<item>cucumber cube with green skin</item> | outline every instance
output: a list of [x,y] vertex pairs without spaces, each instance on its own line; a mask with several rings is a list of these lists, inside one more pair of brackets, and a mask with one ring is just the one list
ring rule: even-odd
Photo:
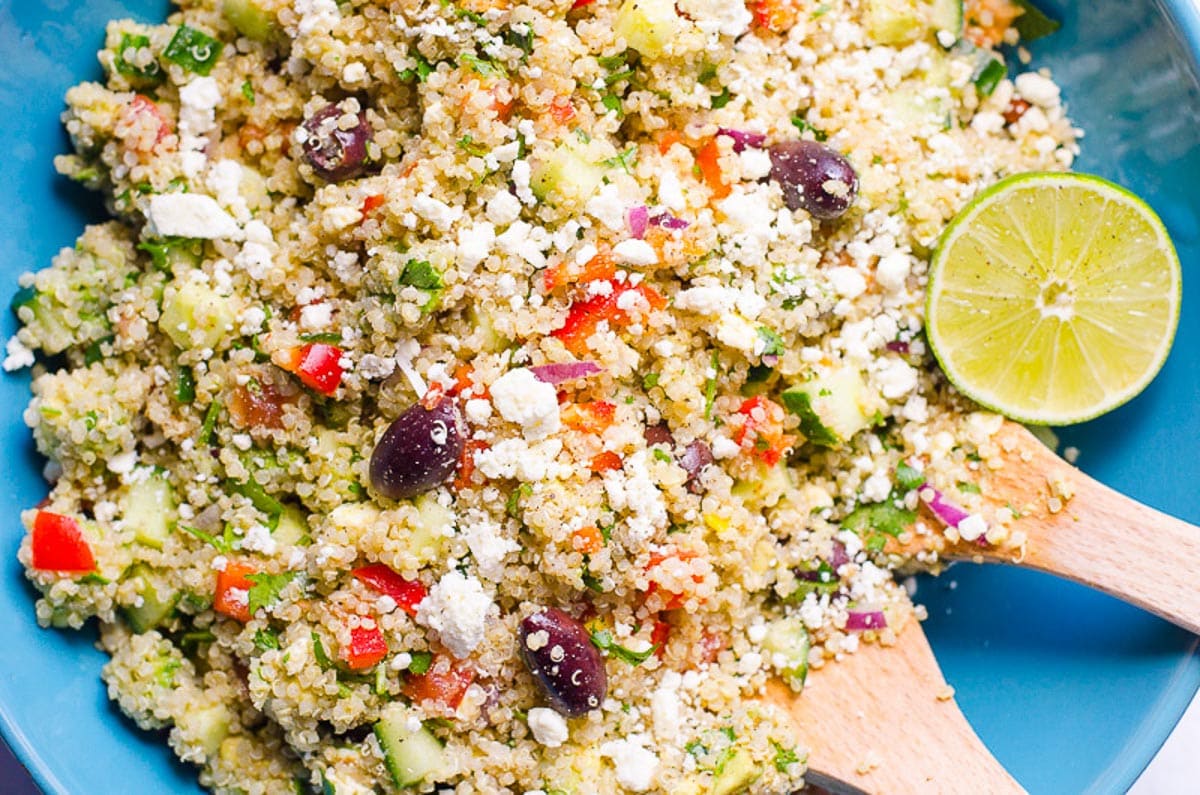
[[141,634],[159,626],[172,614],[180,597],[180,593],[155,582],[153,572],[148,566],[139,563],[132,567],[126,575],[125,579],[138,582],[138,594],[141,599],[140,604],[123,607],[123,613],[129,625],[136,633]]
[[208,284],[195,278],[168,286],[164,292],[162,311],[159,321],[159,328],[181,349],[203,348],[216,349],[221,341],[230,337],[235,326],[238,310],[236,298],[217,294]]
[[179,716],[177,725],[185,739],[198,744],[209,757],[215,756],[220,749],[223,741],[229,734],[230,717],[227,708],[222,704],[217,704],[205,708],[188,710]]
[[646,58],[658,58],[668,51],[672,42],[681,33],[682,23],[673,0],[625,0],[618,10],[613,30],[618,37],[624,38],[626,44]]
[[745,752],[735,751],[718,774],[714,777],[710,791],[712,795],[734,795],[745,791],[761,775],[761,771],[755,763]]
[[137,542],[155,549],[161,549],[169,535],[176,516],[176,502],[172,487],[163,472],[155,471],[150,475],[131,484],[122,499],[122,520],[126,528],[133,529]]
[[397,787],[403,788],[429,781],[435,783],[447,770],[447,758],[441,742],[423,725],[413,732],[408,725],[409,708],[401,703],[393,703],[385,707],[373,728],[376,737],[383,752],[385,764]]
[[307,518],[301,508],[292,504],[285,504],[272,533],[274,539],[278,544],[292,546],[309,544],[311,540]]
[[763,649],[768,652],[769,658],[773,663],[783,663],[779,673],[794,691],[800,692],[804,686],[808,669],[808,657],[810,645],[807,629],[799,618],[781,618],[768,623],[767,632],[762,642]]
[[262,0],[224,0],[222,4],[222,13],[225,19],[242,35],[259,42],[266,42],[276,37],[280,31],[275,15]]
[[608,170],[602,162],[616,154],[611,145],[597,140],[585,142],[573,135],[564,141],[543,160],[535,163],[532,168],[531,187],[537,197],[552,204],[579,206],[592,197],[600,187]]
[[826,375],[789,388],[783,392],[782,397],[785,406],[800,418],[800,430],[807,440],[815,445],[833,448],[840,447],[860,431],[871,426],[877,401],[868,388],[860,372],[855,368],[843,366]]
[[327,768],[322,774],[322,795],[374,795],[374,790],[352,779],[347,775],[333,768]]
[[416,498],[414,503],[418,513],[410,528],[411,532],[408,543],[412,553],[423,565],[440,559],[442,547],[446,538],[446,530],[454,524],[455,514],[448,508],[440,504],[432,493],[426,493]]
[[865,17],[866,29],[871,38],[883,45],[903,46],[923,38],[929,33],[948,32],[956,39],[961,36],[963,28],[963,11],[962,0],[868,0]]

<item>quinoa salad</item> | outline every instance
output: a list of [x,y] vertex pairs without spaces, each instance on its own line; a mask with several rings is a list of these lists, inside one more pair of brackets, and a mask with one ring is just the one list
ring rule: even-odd
[[24,416],[46,461],[49,497],[26,512],[19,558],[40,594],[35,613],[42,626],[76,629],[97,618],[109,696],[143,729],[158,731],[214,792],[698,793],[786,793],[801,787],[809,759],[787,712],[761,696],[779,678],[801,698],[806,678],[867,643],[889,644],[917,618],[902,577],[939,567],[939,549],[962,541],[1022,554],[1010,513],[984,508],[999,419],[956,394],[938,370],[922,336],[924,287],[930,254],[947,222],[982,188],[1012,173],[1070,168],[1078,139],[1050,75],[1026,70],[1019,37],[1047,24],[1026,2],[984,0],[536,0],[184,0],[164,24],[112,21],[99,57],[105,79],[70,88],[63,118],[74,151],[55,160],[59,172],[101,193],[112,219],[90,227],[46,269],[23,275],[14,306],[23,327],[7,344],[5,370],[32,368],[33,398]]

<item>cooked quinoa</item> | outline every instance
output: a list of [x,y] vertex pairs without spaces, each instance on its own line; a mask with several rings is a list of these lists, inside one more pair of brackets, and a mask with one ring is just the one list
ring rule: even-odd
[[[40,592],[40,624],[75,628],[98,618],[109,694],[144,729],[167,729],[171,746],[215,792],[390,791],[403,787],[456,793],[785,792],[800,787],[808,759],[786,714],[758,697],[773,676],[801,689],[806,673],[866,643],[890,643],[914,611],[894,572],[933,568],[947,540],[1021,548],[978,491],[1000,420],[959,399],[938,373],[921,335],[927,258],[946,222],[982,187],[1009,173],[1070,167],[1077,135],[1047,74],[1004,77],[991,48],[1016,42],[1009,1],[967,2],[966,23],[944,24],[950,3],[900,0],[564,0],[558,3],[284,0],[195,0],[158,25],[112,21],[100,57],[106,81],[72,87],[63,118],[75,151],[56,160],[60,172],[102,193],[113,220],[89,228],[45,270],[24,276],[6,369],[34,363],[33,399],[26,413],[53,488],[47,502],[26,512],[20,559]],[[799,141],[854,175],[798,189],[779,158]],[[556,691],[537,661],[566,665],[592,654],[607,688],[585,694]],[[578,649],[530,623],[552,614],[585,641]],[[968,516],[947,526],[924,504],[944,499]]]

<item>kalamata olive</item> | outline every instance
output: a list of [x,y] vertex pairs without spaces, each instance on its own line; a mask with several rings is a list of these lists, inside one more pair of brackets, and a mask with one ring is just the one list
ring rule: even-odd
[[431,406],[420,400],[394,420],[379,440],[372,454],[369,466],[370,483],[381,495],[394,499],[411,498],[440,484],[453,473],[461,457],[464,446],[464,429],[454,398],[444,396]]
[[588,632],[579,621],[558,608],[546,608],[525,618],[520,624],[518,636],[519,653],[537,681],[550,704],[555,710],[568,717],[577,717],[600,707],[607,693],[607,672],[599,651],[591,642]]
[[834,219],[845,213],[854,201],[858,186],[858,177],[853,168],[843,156],[824,144],[807,140],[793,140],[772,145],[769,149],[771,164],[770,177],[781,185],[786,206],[793,211],[802,208],[818,219]]
[[688,474],[687,483],[688,489],[694,493],[700,493],[702,489],[699,479],[703,469],[714,462],[714,457],[708,444],[701,440],[695,440],[687,445],[683,452],[678,458],[678,463]]
[[647,425],[644,431],[644,438],[647,445],[651,447],[662,444],[670,447],[674,447],[674,438],[670,430],[669,425],[665,422],[660,422],[654,425]]
[[[317,175],[330,182],[337,182],[351,178],[361,173],[366,165],[367,145],[372,136],[372,129],[363,112],[352,113],[347,111],[344,102],[327,105],[303,123],[302,127],[306,134],[302,145],[305,156]],[[346,130],[343,118],[348,115],[355,117],[358,121]]]

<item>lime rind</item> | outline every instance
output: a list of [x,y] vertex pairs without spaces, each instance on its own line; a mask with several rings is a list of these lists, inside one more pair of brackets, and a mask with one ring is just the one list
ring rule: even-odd
[[[982,191],[946,226],[931,261],[926,300],[927,337],[933,354],[951,382],[963,394],[987,408],[1026,424],[1067,425],[1089,420],[1123,405],[1145,389],[1165,364],[1175,335],[1182,298],[1182,275],[1178,256],[1163,222],[1142,199],[1126,189],[1100,177],[1080,173],[1032,172],[1011,176]],[[1034,323],[1022,345],[1003,352],[987,351],[980,341],[954,338],[957,328],[942,336],[943,286],[948,257],[965,235],[976,233],[982,246],[1002,248],[1006,241],[989,240],[985,230],[971,228],[985,213],[1004,205],[1013,221],[1010,229],[1020,233],[1015,253],[1011,235],[1005,251],[993,251],[998,269],[990,273],[987,289],[957,291],[964,310],[978,311],[975,301],[993,313],[1007,305],[1021,310],[1020,282],[1028,284],[1035,270],[1040,276],[1074,279],[1080,263],[1104,262],[1110,267],[1087,275],[1085,294],[1077,302],[1083,309],[1072,322]],[[1007,370],[1014,369],[1019,354],[1033,344],[1048,350],[1053,359],[1036,367],[1016,367],[1018,371],[1035,373],[1051,385],[1059,368],[1069,372],[1069,365],[1088,368],[1096,384],[1072,383],[1070,388],[1078,392],[1069,406],[1044,407],[1024,389],[1035,386],[1031,381],[1015,388],[1002,378],[986,384],[962,360],[973,347],[979,356],[1011,355]],[[1004,201],[1019,192],[1055,188],[1073,190],[1077,196],[1096,199],[1100,219],[1087,212],[1059,212],[1061,202],[1050,201],[1054,217],[1012,218],[1013,202]],[[1147,324],[1155,339],[1134,341],[1122,349],[1123,335],[1102,326],[1103,306],[1124,303],[1156,306],[1155,317],[1166,325]],[[1127,294],[1116,296],[1103,292],[1114,266],[1158,257],[1157,280],[1124,285]],[[1137,246],[1137,236],[1110,235],[1109,245],[1093,252],[1101,236],[1093,225],[1083,234],[1079,228],[1104,222],[1110,211],[1127,211],[1138,232],[1152,232],[1152,244]],[[1035,240],[1023,233],[1025,226],[1052,227],[1055,233]],[[1132,377],[1118,379],[1113,372],[1131,359],[1138,362]],[[1003,324],[1015,327],[1028,318],[1010,312]],[[997,325],[976,324],[984,330],[976,337],[995,337]],[[1052,342],[1032,339],[1051,327],[1057,335]],[[1022,308],[1027,312],[1034,309],[1027,300]],[[1117,389],[1109,388],[1117,380],[1124,382]],[[1108,343],[1096,351],[1098,339]],[[1123,246],[1129,251],[1113,256]]]

